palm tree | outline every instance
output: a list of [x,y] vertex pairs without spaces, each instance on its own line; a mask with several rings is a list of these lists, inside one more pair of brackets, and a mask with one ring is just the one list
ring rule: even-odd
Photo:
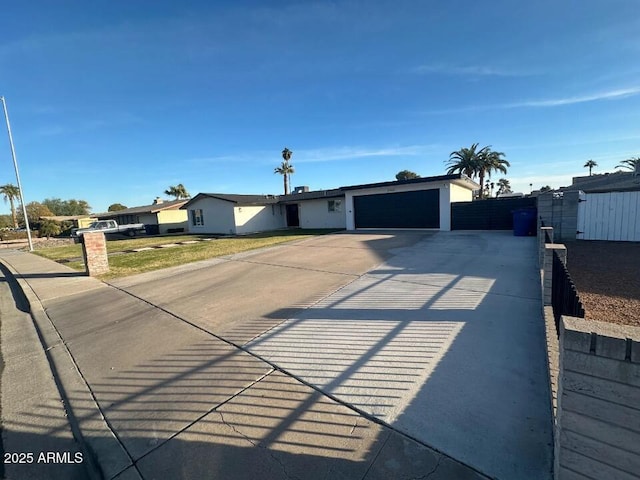
[[592,174],[592,168],[596,167],[597,166],[597,162],[594,162],[596,161],[590,159],[584,164],[584,168],[589,168],[589,176],[593,175]]
[[477,176],[479,178],[480,188],[479,193],[480,199],[484,194],[484,180],[485,176],[490,177],[493,170],[507,174],[506,167],[510,166],[509,162],[502,158],[505,153],[492,151],[489,145],[478,150],[478,143],[473,143],[470,148],[462,148],[458,151],[451,152],[448,163],[449,167],[446,173],[451,174],[458,172],[473,178]]
[[614,168],[619,168],[628,169],[632,171],[632,172],[637,170],[640,166],[640,157],[632,157],[630,158],[625,160],[621,162],[622,163],[618,165]]
[[15,206],[15,200],[20,198],[20,192],[18,187],[12,184],[8,184],[0,186],[0,194],[2,194],[4,198],[5,203],[9,202],[11,210],[12,218],[14,224],[14,228],[18,228],[18,223],[16,211]]
[[282,152],[282,157],[285,162],[289,162],[293,153],[294,152],[290,151],[287,147],[285,147]]
[[284,193],[285,195],[289,193],[289,179],[291,174],[295,173],[294,167],[289,163],[292,156],[293,152],[286,147],[285,147],[282,152],[283,161],[280,166],[274,169],[274,173],[283,175],[284,185]]
[[167,195],[172,196],[177,200],[190,198],[190,194],[187,191],[183,184],[181,183],[175,186],[171,186],[163,192]]
[[284,183],[284,193],[285,195],[289,193],[289,175],[295,173],[294,167],[287,162],[288,161],[283,161],[280,166],[274,169],[274,174],[279,174],[283,175]]
[[500,172],[506,175],[507,169],[511,164],[504,158],[504,153],[492,151],[489,145],[481,150],[482,153],[479,158],[478,175],[481,188],[479,189],[482,195],[485,175],[490,178],[492,171]]
[[480,156],[487,147],[486,147],[477,151],[478,143],[474,143],[470,148],[461,148],[460,150],[452,152],[447,163],[448,167],[447,174],[461,173],[471,178],[475,177],[478,173]]
[[500,178],[497,183],[498,187],[497,195],[512,193],[512,192],[509,180],[505,178]]

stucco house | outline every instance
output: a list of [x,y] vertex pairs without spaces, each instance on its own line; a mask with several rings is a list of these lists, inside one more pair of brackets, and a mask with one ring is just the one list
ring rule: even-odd
[[188,229],[187,212],[181,208],[188,200],[183,200],[165,201],[158,197],[154,201],[151,205],[139,206],[117,211],[100,213],[94,215],[97,219],[102,220],[112,219],[117,221],[119,225],[134,223],[144,223],[148,228],[148,233],[158,233],[163,234],[182,231],[187,233]]
[[451,202],[471,201],[473,191],[479,188],[478,184],[462,174],[455,174],[407,180],[348,186],[329,190],[309,191],[307,187],[296,188],[294,193],[286,195],[251,195],[200,193],[180,207],[189,212],[189,231],[193,233],[226,234],[242,234],[288,227],[315,228],[344,228],[348,230],[380,228],[405,228],[451,230]]

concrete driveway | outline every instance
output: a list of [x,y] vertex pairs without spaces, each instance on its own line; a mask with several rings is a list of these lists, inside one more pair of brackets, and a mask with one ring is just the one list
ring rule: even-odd
[[[416,478],[473,480],[486,479],[548,479],[551,465],[551,420],[534,239],[514,237],[507,233],[467,233],[374,232],[337,234],[123,279],[108,285],[49,260],[19,251],[0,252],[0,260],[19,282],[29,302],[33,323],[21,322],[20,331],[31,328],[29,339],[43,343],[72,429],[81,432],[81,447],[105,479],[124,480],[163,478],[360,479]],[[50,397],[36,394],[28,400],[2,393],[3,440],[26,451],[53,438],[68,439],[69,424],[41,421],[57,414]],[[4,385],[8,374],[37,364],[18,365],[8,321],[2,323],[2,352],[7,363],[2,379]],[[40,374],[22,378],[30,392],[41,391]],[[43,464],[35,478],[57,478]],[[6,301],[2,313],[7,320]]]
[[[408,233],[337,234],[211,262],[117,280],[113,285],[244,348],[294,377],[318,389],[333,399],[386,424],[495,478],[548,479],[551,466],[551,420],[535,241],[501,232]],[[209,347],[188,345],[181,355],[199,355]],[[256,373],[261,367],[248,362],[247,379]]]

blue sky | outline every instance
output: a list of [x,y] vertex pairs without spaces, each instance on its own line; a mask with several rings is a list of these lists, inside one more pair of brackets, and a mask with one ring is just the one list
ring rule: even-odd
[[[7,100],[26,202],[52,197],[86,199],[97,213],[115,201],[130,206],[148,204],[169,186],[182,182],[190,192],[281,193],[282,177],[272,173],[285,146],[293,150],[293,184],[317,189],[391,180],[399,170],[408,169],[425,176],[443,174],[450,152],[477,142],[503,152],[512,165],[507,176],[517,191],[570,184],[572,176],[586,174],[583,164],[591,158],[599,164],[595,173],[610,171],[623,159],[640,155],[640,13],[638,0],[512,1],[297,1],[64,1],[36,0],[3,4],[3,27],[0,31],[0,92]],[[15,182],[7,136],[0,136],[0,183]]]

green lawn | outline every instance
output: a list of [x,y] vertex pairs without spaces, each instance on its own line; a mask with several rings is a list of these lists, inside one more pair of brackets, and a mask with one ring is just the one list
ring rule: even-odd
[[[109,260],[110,272],[101,278],[105,279],[126,276],[183,264],[236,253],[333,232],[337,230],[296,230],[282,230],[230,238],[223,238],[200,242],[195,244],[110,256]],[[127,240],[116,240],[107,242],[107,249],[109,253],[125,251],[131,249],[177,242],[187,240],[194,240],[201,237],[208,238],[207,236],[183,235],[179,236],[149,237]],[[81,244],[67,246],[46,248],[33,252],[39,255],[57,261],[72,259],[82,256]],[[64,263],[75,270],[84,270],[84,265],[82,261]]]

